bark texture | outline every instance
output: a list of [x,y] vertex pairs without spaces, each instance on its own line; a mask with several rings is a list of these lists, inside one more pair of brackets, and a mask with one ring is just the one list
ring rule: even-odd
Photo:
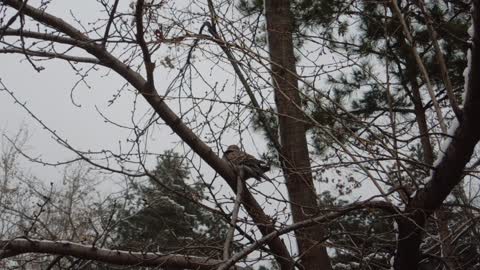
[[394,265],[394,269],[398,270],[417,269],[421,255],[420,250],[420,246],[422,239],[422,232],[428,218],[434,211],[440,207],[445,199],[461,180],[463,176],[465,166],[469,161],[472,155],[474,149],[480,139],[480,130],[477,119],[480,114],[480,78],[478,75],[480,72],[480,0],[474,0],[472,13],[474,32],[471,50],[471,66],[467,77],[468,85],[462,115],[463,116],[458,128],[454,132],[452,140],[448,146],[445,154],[434,169],[430,180],[424,188],[418,191],[406,208],[404,218],[399,218],[399,235],[397,252]]
[[[269,49],[271,61],[271,70],[275,95],[275,100],[279,116],[280,141],[281,145],[280,154],[288,191],[294,222],[300,222],[313,216],[318,209],[317,197],[313,183],[312,175],[307,145],[304,116],[301,106],[293,44],[292,29],[293,23],[289,0],[266,0],[265,4]],[[323,243],[325,234],[322,225],[312,226],[295,232],[300,255],[300,263],[303,269],[318,270],[331,269],[330,261]]]
[[[161,254],[153,252],[138,252],[115,250],[105,249],[64,241],[54,241],[30,239],[13,239],[15,240],[0,241],[1,250],[0,251],[0,259],[19,254],[31,252],[59,255],[72,256],[87,260],[94,260],[117,265],[128,265],[158,267],[175,267],[179,269],[188,269],[209,270],[216,269],[223,261],[193,256],[169,254]],[[245,269],[239,267],[235,269]]]

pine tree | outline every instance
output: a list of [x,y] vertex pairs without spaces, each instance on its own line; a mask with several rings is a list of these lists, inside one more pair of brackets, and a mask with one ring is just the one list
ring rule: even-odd
[[[426,69],[440,108],[450,108],[447,88],[427,24],[427,14],[431,19],[444,60],[454,97],[458,103],[462,103],[464,86],[464,73],[469,45],[470,3],[466,1],[425,1],[426,13],[419,8],[419,1],[397,1],[413,39],[412,43],[408,42],[399,20],[389,7],[389,1],[295,0],[289,3],[295,19],[293,23],[295,43],[298,50],[314,37],[315,44],[321,44],[320,54],[327,52],[339,53],[350,61],[340,62],[330,70],[341,70],[346,72],[334,72],[320,66],[319,71],[327,74],[323,84],[314,88],[307,85],[301,86],[304,109],[312,123],[308,127],[308,134],[319,158],[330,161],[345,158],[338,147],[331,146],[341,143],[352,145],[358,149],[379,153],[389,151],[379,143],[379,138],[393,145],[393,140],[402,140],[410,143],[394,150],[419,163],[405,162],[403,171],[390,164],[385,167],[389,170],[381,172],[396,180],[382,182],[390,189],[404,193],[405,203],[413,196],[413,191],[424,185],[430,174],[433,162],[438,156],[439,138],[431,134],[436,132],[427,119],[436,118],[433,101],[427,96],[427,86],[412,52],[412,47],[416,49]],[[445,254],[444,248],[433,243],[442,237],[439,221],[446,228],[454,228],[458,220],[465,220],[472,217],[468,209],[443,207],[437,212],[444,217],[432,221],[425,229],[432,238],[427,238],[421,248],[421,268],[439,267],[443,264],[435,256],[443,256],[448,265],[451,261],[465,269],[474,269],[477,256],[474,243],[478,243],[478,226],[473,226],[454,243],[450,254]],[[355,216],[348,216],[339,223],[329,227],[330,233],[361,235],[368,238],[358,243],[352,237],[351,242],[362,247],[361,251],[344,250],[341,243],[332,257],[332,264],[339,269],[344,266],[348,269],[363,269],[366,265],[364,259],[375,255],[377,251],[369,248],[379,243],[377,238],[368,235],[385,234],[391,241],[394,235],[391,219],[387,224],[379,213],[362,213]],[[257,15],[263,11],[263,0],[239,0],[238,8],[246,14]],[[393,112],[396,116],[396,134],[391,133],[388,125],[376,132],[372,129],[363,129],[366,123],[376,123],[381,126],[391,120],[387,116]],[[453,197],[447,199],[446,204],[467,205],[461,186],[454,191]],[[389,262],[384,259],[368,264],[368,267],[388,268]],[[462,115],[445,114],[447,124]],[[378,79],[384,77],[388,69],[389,87]],[[385,245],[384,254],[395,251],[395,246]],[[374,222],[383,225],[375,230],[368,229],[367,223],[373,227]],[[340,237],[333,242],[346,243],[347,239]],[[349,181],[342,181],[341,195]],[[355,178],[347,178],[353,183],[359,183]],[[328,200],[329,196],[324,193],[320,196]],[[262,126],[256,122],[255,127],[260,130]],[[459,256],[452,259],[453,253]],[[443,132],[437,126],[436,131]],[[371,172],[377,173],[372,167]]]
[[183,254],[208,256],[214,258],[221,258],[221,251],[227,227],[222,218],[209,212],[200,206],[204,195],[203,185],[192,182],[188,168],[184,164],[181,157],[173,151],[167,151],[158,158],[158,162],[146,184],[137,183],[134,187],[135,207],[121,214],[118,235],[117,243],[120,248],[162,252],[171,252]]

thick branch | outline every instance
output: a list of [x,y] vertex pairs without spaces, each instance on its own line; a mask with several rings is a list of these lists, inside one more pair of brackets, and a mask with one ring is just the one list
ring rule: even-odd
[[437,116],[439,124],[441,128],[442,132],[446,133],[447,129],[444,120],[444,118],[434,92],[428,73],[424,64],[414,44],[412,35],[409,30],[406,22],[397,3],[397,0],[390,0],[390,8],[393,14],[399,18],[403,31],[408,42],[408,46],[409,46],[417,64],[420,71],[422,77],[427,87],[427,89],[434,106],[435,112]]
[[180,269],[201,269],[208,270],[213,269],[222,262],[212,259],[193,256],[172,254],[162,254],[150,252],[135,252],[105,249],[64,241],[32,240],[34,239],[15,239],[13,240],[4,240],[0,241],[0,259],[15,255],[27,253],[43,253],[55,255],[61,255],[72,256],[83,259],[93,260],[118,265],[153,266],[172,267]]
[[469,61],[470,70],[467,76],[467,87],[462,120],[459,126],[455,131],[451,143],[449,144],[445,154],[435,168],[431,177],[425,188],[418,191],[405,210],[406,216],[399,225],[399,239],[397,253],[394,266],[396,270],[416,269],[420,258],[420,253],[419,249],[422,237],[422,230],[425,225],[427,217],[432,214],[434,210],[438,209],[453,189],[461,180],[464,174],[464,168],[469,161],[473,153],[475,147],[480,139],[480,130],[478,127],[478,115],[480,115],[480,78],[478,75],[480,71],[480,0],[473,0],[474,9],[472,13],[474,30],[471,53],[471,57]]
[[397,209],[393,207],[390,203],[381,201],[365,201],[350,204],[350,205],[336,209],[331,213],[320,216],[313,217],[281,228],[265,236],[236,254],[230,259],[220,266],[217,270],[225,270],[232,266],[237,262],[266,243],[271,239],[293,231],[296,231],[305,228],[332,221],[353,211],[363,209],[379,209],[390,214],[397,214]]
[[433,22],[432,18],[430,14],[426,9],[425,4],[423,0],[418,0],[417,4],[425,17],[429,33],[433,43],[437,59],[441,72],[442,78],[444,82],[448,98],[453,111],[460,122],[461,118],[461,110],[455,97],[452,84],[449,77],[448,72],[447,66],[441,49],[438,40],[438,35],[436,31],[433,26]]

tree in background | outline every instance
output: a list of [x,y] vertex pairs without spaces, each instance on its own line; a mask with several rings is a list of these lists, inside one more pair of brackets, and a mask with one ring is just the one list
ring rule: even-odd
[[[83,20],[82,14],[63,20],[55,16],[54,3],[45,2],[34,4],[16,0],[3,0],[0,9],[3,19],[0,30],[3,46],[0,53],[21,55],[35,71],[44,72],[39,60],[55,58],[67,62],[81,82],[98,69],[116,73],[129,84],[120,87],[108,106],[116,104],[120,98],[132,98],[131,124],[118,123],[101,113],[101,117],[115,129],[129,130],[125,145],[107,150],[76,147],[36,116],[2,80],[1,89],[25,110],[64,147],[80,159],[105,172],[118,174],[134,180],[149,176],[155,184],[135,185],[149,205],[127,203],[118,235],[107,233],[108,237],[120,237],[119,250],[112,246],[98,244],[97,237],[87,245],[38,239],[7,237],[2,241],[2,258],[14,257],[20,254],[47,254],[117,265],[171,267],[183,269],[226,269],[248,265],[259,266],[262,259],[273,259],[280,269],[434,269],[478,269],[478,242],[477,201],[478,153],[474,151],[480,137],[475,118],[480,115],[479,68],[479,1],[347,1],[341,0],[309,1],[214,1],[181,3],[177,1],[132,1],[130,7],[118,0],[96,2],[103,12],[91,22]],[[181,139],[182,159],[189,162],[190,171],[209,192],[207,208],[210,214],[229,212],[232,201],[221,181],[228,184],[242,206],[241,218],[226,214],[237,234],[226,237],[222,258],[201,246],[192,248],[186,238],[176,234],[169,240],[163,232],[180,232],[191,220],[187,217],[170,219],[185,205],[165,195],[162,190],[178,193],[198,204],[194,190],[149,172],[147,163],[158,154],[150,144],[156,136],[166,134],[164,124]],[[220,158],[226,144],[239,143],[248,149],[260,145],[257,135],[250,135],[251,127],[261,130],[269,147],[270,159],[280,168],[268,183],[239,182],[231,165]],[[128,226],[145,224],[162,201],[166,207],[154,224],[180,223],[175,229],[140,230]],[[348,201],[334,200],[323,190],[327,183],[336,189],[334,196],[349,195]],[[154,249],[167,247],[158,241],[180,240],[161,253]],[[148,240],[158,236],[149,246],[131,241],[133,237]],[[243,246],[232,253],[227,243],[232,239]],[[193,232],[192,240],[204,237],[200,232]],[[204,162],[214,169],[204,174]]]
[[[3,189],[1,193],[0,209],[2,213],[0,221],[1,235],[2,239],[13,239],[17,238],[28,239],[48,239],[56,241],[62,240],[83,243],[95,243],[99,247],[105,246],[108,242],[108,236],[111,232],[112,214],[116,209],[106,208],[97,190],[100,177],[90,168],[85,163],[77,162],[70,164],[64,168],[60,181],[53,179],[45,182],[30,173],[21,161],[21,157],[29,146],[29,133],[26,127],[22,127],[14,136],[2,131],[1,150],[0,154],[2,161],[0,171],[3,178]],[[9,260],[5,259],[0,262],[1,269],[46,269],[76,267],[86,269],[99,269],[91,266],[91,262],[78,259],[73,259],[60,255],[46,256],[42,254],[24,254]]]
[[[396,4],[387,0],[384,5],[367,1],[306,1],[292,1],[291,10],[293,15],[292,30],[297,46],[310,47],[309,55],[322,55],[329,51],[336,51],[342,57],[331,68],[350,71],[337,74],[328,71],[329,67],[322,65],[316,67],[311,73],[327,73],[327,84],[318,88],[329,88],[330,97],[310,86],[316,82],[309,79],[304,80],[304,105],[309,118],[309,132],[316,150],[327,160],[331,161],[342,157],[339,152],[351,155],[342,144],[352,145],[354,150],[374,154],[391,153],[397,161],[397,166],[389,162],[377,169],[369,169],[372,173],[386,174],[388,181],[383,176],[378,179],[389,190],[397,190],[399,197],[407,204],[413,191],[426,184],[435,159],[444,151],[434,130],[447,135],[446,123],[453,124],[462,117],[459,106],[464,88],[464,72],[469,44],[467,29],[470,24],[469,17],[470,7],[465,1],[418,1],[412,2],[400,1]],[[450,268],[462,268],[454,258],[458,251],[449,239],[455,234],[448,229],[474,218],[469,208],[442,208],[435,213],[435,226],[430,228],[426,235],[443,239],[441,245],[434,245]],[[360,182],[354,177],[348,176],[348,181],[341,180],[343,175],[348,175],[350,164],[340,162],[334,167],[340,172],[337,186],[341,192],[351,192]],[[246,14],[256,16],[263,11],[263,1],[241,1],[240,7]],[[455,205],[470,204],[462,187],[453,190]],[[463,212],[466,219],[454,226],[447,217],[458,211]],[[445,263],[429,255],[424,254],[421,261],[425,264],[441,265]],[[478,229],[475,225],[468,229],[467,237],[475,241]],[[409,162],[403,163],[397,159],[404,155],[427,166],[422,166]],[[379,124],[377,130],[361,128],[362,126],[389,122],[392,128],[388,131],[388,125]],[[427,123],[432,117],[440,119],[436,128]],[[434,97],[425,103],[430,90],[435,90]],[[369,171],[362,168],[368,178],[373,178]],[[312,47],[312,43],[320,42],[322,46]],[[385,69],[378,68],[378,64],[386,65]],[[383,188],[376,184],[382,194]],[[441,113],[448,107],[447,113]],[[379,139],[385,143],[378,143]]]
[[118,214],[119,224],[116,230],[118,235],[115,244],[118,248],[123,249],[145,251],[157,251],[165,253],[176,253],[202,256],[220,259],[222,247],[225,238],[227,225],[222,217],[206,210],[202,204],[204,197],[204,187],[199,183],[193,183],[190,177],[189,169],[184,163],[183,158],[173,151],[167,151],[158,158],[158,162],[147,183],[134,183],[129,208]]

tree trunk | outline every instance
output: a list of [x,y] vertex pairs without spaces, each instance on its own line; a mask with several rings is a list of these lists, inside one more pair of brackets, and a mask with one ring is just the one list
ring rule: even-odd
[[[411,51],[411,47],[406,42],[403,33],[399,32],[399,41],[400,39],[405,52],[407,74],[411,87],[412,103],[414,104],[415,116],[420,134],[421,138],[420,138],[423,151],[423,162],[429,166],[433,166],[434,160],[433,148],[428,134],[429,130],[426,119],[426,115],[420,92],[420,88],[417,82],[417,76],[419,72]],[[445,214],[441,209],[435,212],[438,233],[440,238],[441,255],[449,269],[456,269],[455,256],[453,252],[450,236],[450,231],[448,225],[448,219],[445,218]]]
[[474,0],[472,13],[473,21],[473,35],[471,49],[471,65],[467,78],[467,86],[464,104],[463,116],[459,126],[455,131],[452,139],[445,153],[433,170],[430,180],[423,189],[418,190],[414,197],[409,203],[406,208],[403,216],[408,218],[401,218],[399,222],[399,229],[397,253],[395,259],[394,270],[406,270],[417,269],[420,258],[420,246],[422,238],[422,233],[428,217],[441,206],[443,202],[461,180],[464,175],[464,169],[466,165],[470,160],[474,150],[480,139],[480,130],[478,127],[478,115],[480,115],[480,78],[478,75],[480,71],[480,0]]
[[[290,4],[288,0],[265,0],[265,7],[272,77],[275,94],[275,100],[279,116],[280,141],[281,145],[280,154],[288,191],[294,222],[299,222],[309,218],[318,213],[317,195],[314,187],[307,145],[304,117],[301,106],[295,63],[292,33],[293,24],[290,9]],[[325,232],[321,224],[310,228],[300,230],[295,232],[300,256],[300,263],[304,269],[315,270],[331,269],[330,261],[326,249],[323,245]]]

